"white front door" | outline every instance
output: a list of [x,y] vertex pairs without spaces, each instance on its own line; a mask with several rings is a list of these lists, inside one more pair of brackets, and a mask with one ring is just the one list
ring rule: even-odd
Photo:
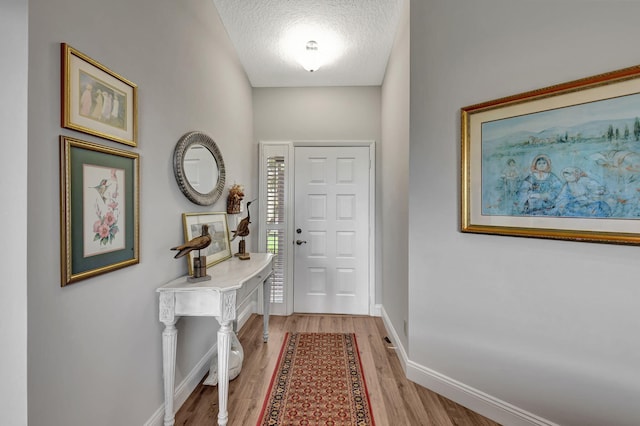
[[299,147],[295,148],[295,171],[294,268],[294,312],[353,314],[369,315],[369,240],[369,205],[370,163],[368,147],[337,147],[333,146],[311,147]]

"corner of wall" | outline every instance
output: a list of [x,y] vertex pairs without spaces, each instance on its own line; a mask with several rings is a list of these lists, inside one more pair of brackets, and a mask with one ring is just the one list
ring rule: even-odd
[[557,424],[478,390],[408,359],[406,369],[408,379],[449,399],[501,424],[513,426],[558,426]]
[[407,348],[402,345],[402,341],[399,337],[399,335],[393,326],[392,322],[386,312],[383,305],[380,308],[382,318],[385,328],[390,335],[391,340],[396,349],[397,354],[400,361],[405,374],[407,374],[407,365],[408,361]]
[[383,306],[379,306],[384,325],[395,348],[402,367],[408,379],[418,384],[501,424],[513,426],[558,426],[557,424],[526,411],[462,383],[429,368],[414,362],[408,358],[408,348],[404,347]]

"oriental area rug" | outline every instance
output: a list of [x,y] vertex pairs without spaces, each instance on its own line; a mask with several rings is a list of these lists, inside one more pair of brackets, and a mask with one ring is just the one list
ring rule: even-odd
[[295,425],[314,426],[375,426],[372,414],[355,335],[351,333],[287,333],[257,425],[262,426],[291,426]]

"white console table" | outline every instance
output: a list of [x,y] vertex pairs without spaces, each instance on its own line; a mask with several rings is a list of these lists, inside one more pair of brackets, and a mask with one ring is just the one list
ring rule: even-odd
[[272,261],[273,255],[269,253],[251,253],[249,260],[241,260],[235,257],[208,268],[207,273],[212,276],[211,280],[192,283],[187,281],[186,276],[174,280],[157,289],[159,293],[159,317],[165,328],[162,334],[165,411],[164,426],[174,426],[174,390],[177,331],[175,324],[181,316],[214,316],[221,325],[217,334],[217,363],[219,403],[218,425],[227,425],[228,419],[229,357],[233,330],[233,323],[236,318],[236,299],[250,294],[259,286],[263,284],[264,322],[263,338],[266,343],[268,336],[268,330],[270,294],[270,280],[266,279],[273,273]]

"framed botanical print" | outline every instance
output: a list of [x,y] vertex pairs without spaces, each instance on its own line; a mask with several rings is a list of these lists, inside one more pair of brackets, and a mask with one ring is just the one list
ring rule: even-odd
[[64,286],[94,276],[139,263],[139,158],[138,154],[83,141],[64,136],[60,136],[60,145],[61,261],[61,285]]

